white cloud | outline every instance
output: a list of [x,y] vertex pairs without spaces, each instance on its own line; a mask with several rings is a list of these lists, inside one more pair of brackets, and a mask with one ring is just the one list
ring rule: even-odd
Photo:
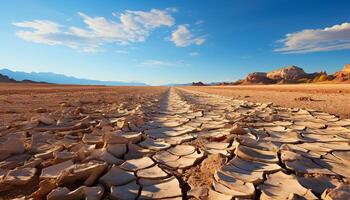
[[205,21],[203,20],[198,20],[194,23],[197,25],[203,24]]
[[31,22],[29,21],[14,23],[14,25],[19,27],[26,28],[31,28],[36,29],[36,32],[39,33],[43,33],[41,34],[48,33],[55,33],[59,32],[59,27],[60,27],[57,23],[46,20],[35,20]]
[[198,45],[200,45],[204,43],[205,41],[204,37],[201,36],[197,37],[193,36],[193,35],[188,29],[186,25],[179,25],[176,30],[172,32],[171,39],[170,39],[176,46],[181,47],[186,47],[193,44]]
[[174,66],[174,63],[164,61],[158,60],[146,60],[140,64],[143,64],[141,65],[152,66]]
[[292,33],[287,34],[285,38],[277,42],[283,43],[283,47],[273,50],[277,52],[288,53],[303,53],[325,51],[330,51],[337,50],[350,49],[350,23],[342,23],[342,24],[324,28],[325,29],[306,29],[298,32]]
[[97,51],[102,45],[107,43],[128,44],[136,42],[143,42],[150,34],[153,30],[162,26],[166,26],[169,27],[174,25],[175,21],[171,15],[172,9],[166,10],[151,9],[149,12],[141,11],[131,11],[127,10],[119,15],[113,14],[114,17],[119,17],[119,21],[109,20],[103,17],[91,17],[81,12],[77,13],[82,17],[86,27],[70,27],[63,30],[61,25],[51,21],[45,20],[38,20],[14,23],[12,24],[18,27],[30,30],[20,30],[16,32],[17,36],[24,40],[39,43],[51,45],[63,45],[68,47],[85,51]]
[[192,52],[188,55],[195,57],[195,56],[199,56],[201,54],[197,52]]
[[75,49],[79,48],[83,48],[84,51],[95,51],[98,46],[97,44],[87,38],[81,37],[73,32],[64,32],[60,30],[61,26],[54,22],[46,20],[36,20],[32,21],[28,21],[24,22],[14,23],[14,25],[23,28],[35,29],[33,30],[21,30],[16,32],[16,35],[24,40],[30,41],[32,42],[50,45],[64,45]]
[[171,12],[178,12],[178,8],[176,7],[168,7],[170,8],[166,8],[165,10]]
[[140,64],[144,66],[157,67],[162,67],[179,66],[191,66],[191,65],[187,63],[183,60],[180,60],[172,62],[165,61],[159,60],[146,60],[144,61]]
[[124,50],[117,50],[116,53],[121,54],[129,54],[131,52]]

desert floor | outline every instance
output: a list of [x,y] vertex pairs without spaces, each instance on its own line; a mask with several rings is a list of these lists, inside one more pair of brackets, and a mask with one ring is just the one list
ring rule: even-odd
[[[165,199],[169,200],[192,199],[211,199],[215,200],[238,199],[350,199],[350,119],[343,119],[326,112],[333,105],[337,114],[346,113],[350,94],[347,86],[335,85],[234,87],[120,87],[45,85],[1,84],[0,91],[0,199],[28,199],[37,200],[88,199],[92,200],[109,199]],[[315,110],[295,108],[305,106],[314,106]],[[298,97],[311,97],[311,102],[308,98],[295,101]],[[330,102],[332,98],[337,99],[335,103]],[[342,97],[342,101],[335,97]]]
[[293,85],[267,85],[245,86],[217,86],[195,87],[188,87],[188,89],[226,96],[253,102],[272,102],[277,105],[292,108],[305,108],[318,110],[337,115],[343,118],[350,118],[350,84],[299,84]]
[[92,109],[97,108],[109,103],[119,104],[124,103],[124,106],[132,108],[136,104],[141,103],[143,98],[157,94],[164,93],[166,89],[165,87],[116,87],[94,86],[61,85],[33,84],[8,84],[0,83],[0,125],[7,125],[13,122],[17,122],[23,120],[29,120],[33,117],[41,115],[40,109],[45,113],[53,113],[69,107],[77,109],[85,104]]

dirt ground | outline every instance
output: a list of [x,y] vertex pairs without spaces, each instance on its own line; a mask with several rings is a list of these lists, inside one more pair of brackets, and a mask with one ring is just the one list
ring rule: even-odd
[[124,102],[126,107],[132,107],[143,102],[142,99],[165,92],[167,88],[165,87],[123,87],[89,86],[65,85],[32,84],[16,84],[0,83],[0,128],[15,122],[29,120],[33,117],[45,113],[54,113],[55,111],[62,110],[62,107],[66,108],[87,109],[94,110],[102,108],[108,104],[118,104]]
[[[350,120],[340,120],[336,117],[316,112],[310,112],[282,109],[277,106],[232,101],[232,97],[249,101],[270,102],[283,106],[312,108],[320,110],[332,109],[340,115],[347,117],[349,110],[350,90],[348,86],[334,85],[306,85],[231,87],[189,87],[179,88],[159,87],[122,87],[12,84],[0,84],[0,199],[44,199],[55,194],[54,189],[60,187],[69,188],[62,195],[51,199],[116,199],[125,195],[133,195],[132,199],[171,199],[235,199],[237,193],[240,198],[251,199],[287,199],[292,196],[308,199],[316,199],[333,191],[341,194],[349,190],[344,181],[350,178],[348,158],[350,151]],[[119,193],[113,191],[115,185],[126,188]],[[221,94],[229,97],[211,95],[207,93]],[[128,189],[132,182],[136,189]],[[325,180],[319,179],[315,175],[322,175]]]
[[[16,84],[0,83],[0,127],[1,127],[19,119],[26,120],[30,119],[36,113],[40,113],[40,109],[44,112],[51,112],[56,110],[62,106],[76,105],[91,101],[96,103],[116,103],[133,101],[137,99],[141,101],[142,96],[163,93],[167,87],[117,87],[95,86],[57,85],[33,84]],[[195,87],[185,87],[188,89],[227,96],[232,96],[233,98],[242,99],[254,102],[272,102],[275,104],[286,107],[309,108],[323,111],[337,115],[343,118],[350,118],[350,84],[314,84],[302,85],[281,85],[237,86],[217,86]],[[132,104],[127,105],[132,107]]]
[[185,87],[188,89],[226,96],[231,96],[237,99],[242,99],[253,102],[272,102],[277,105],[294,108],[305,108],[319,110],[339,116],[342,118],[350,118],[350,84],[300,84],[296,85],[269,85],[247,86],[221,86]]

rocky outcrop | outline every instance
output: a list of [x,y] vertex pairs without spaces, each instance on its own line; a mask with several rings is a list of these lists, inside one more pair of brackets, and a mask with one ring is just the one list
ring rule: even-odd
[[335,73],[334,76],[334,81],[337,82],[349,82],[350,84],[350,64],[348,64],[344,66],[342,70]]
[[330,76],[325,72],[306,73],[303,69],[296,66],[287,66],[289,67],[285,67],[269,72],[255,72],[248,74],[248,75],[245,79],[237,81],[232,84],[236,85],[240,85],[261,84],[277,84],[300,83],[311,83],[325,81],[332,80],[332,77]]
[[202,82],[201,81],[197,82],[192,82],[192,86],[204,86],[206,85]]
[[248,75],[243,82],[243,84],[271,84],[275,82],[271,79],[267,77],[267,73],[261,72],[255,72],[248,74]]
[[307,74],[303,69],[296,66],[290,66],[282,68],[270,72],[265,75],[270,79],[277,83],[296,83],[300,81],[301,79],[306,78],[313,78],[314,75],[312,74]]
[[342,71],[345,72],[350,73],[350,64],[346,64],[348,65],[345,65]]

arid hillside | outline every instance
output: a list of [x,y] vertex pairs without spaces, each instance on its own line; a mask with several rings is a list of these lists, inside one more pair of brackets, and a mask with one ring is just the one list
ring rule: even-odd
[[13,79],[8,77],[8,76],[0,74],[0,83],[16,83],[17,81]]
[[268,72],[253,72],[247,75],[246,78],[232,83],[231,85],[249,85],[280,84],[287,84],[310,83],[350,83],[350,64],[344,66],[341,70],[332,75],[328,75],[326,72],[322,71],[323,72],[306,73],[302,68],[295,66],[282,67],[282,68]]
[[342,70],[339,71],[334,74],[334,80],[333,80],[334,82],[345,83],[350,83],[350,64],[348,64],[344,66]]

